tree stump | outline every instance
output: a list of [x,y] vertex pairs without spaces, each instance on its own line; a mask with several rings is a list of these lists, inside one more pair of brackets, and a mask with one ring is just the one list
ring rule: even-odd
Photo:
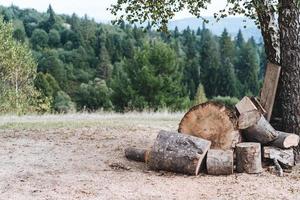
[[228,175],[233,173],[233,151],[231,150],[214,150],[212,149],[208,151],[207,155],[207,159],[206,163],[207,169],[208,174],[213,175]]
[[278,138],[274,140],[271,144],[273,146],[275,146],[283,149],[287,149],[289,148],[298,146],[299,142],[299,136],[295,134],[289,133],[278,131],[277,130],[278,136]]
[[277,139],[278,135],[277,131],[272,127],[270,123],[266,120],[264,116],[259,113],[259,111],[251,111],[249,112],[243,113],[239,118],[239,128],[244,130],[243,131],[243,135],[247,141],[252,142],[258,142],[263,144],[267,144]]
[[212,142],[211,149],[220,149],[227,150],[232,149],[235,145],[237,140],[239,142],[240,135],[238,131],[236,131],[237,127],[237,120],[235,115],[233,111],[220,104],[212,102],[209,102],[195,106],[188,111],[180,122],[178,132],[202,138],[208,140]]
[[261,151],[261,147],[259,143],[250,143],[244,142],[246,143],[241,143],[237,144],[236,149],[236,168],[237,172],[245,172],[250,174],[257,173],[261,173],[262,171]]
[[148,153],[149,153],[149,151],[145,149],[139,149],[130,147],[125,149],[125,157],[130,160],[133,160],[139,162],[146,162]]
[[158,135],[152,148],[151,149],[147,158],[147,163],[150,169],[157,170],[161,170],[177,172],[192,175],[196,175],[198,174],[204,158],[207,152],[211,145],[211,142],[204,139],[199,138],[182,134],[163,131],[160,131]]

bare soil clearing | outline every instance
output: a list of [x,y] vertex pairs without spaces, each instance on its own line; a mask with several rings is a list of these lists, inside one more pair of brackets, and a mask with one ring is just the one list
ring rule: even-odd
[[201,175],[196,177],[164,172],[153,172],[148,170],[144,163],[140,163],[129,161],[124,157],[124,149],[129,146],[135,146],[139,148],[150,147],[154,140],[159,130],[163,129],[173,131],[177,130],[182,114],[132,114],[124,115],[110,114],[72,115],[60,116],[0,117],[0,199],[44,199],[139,199],[236,199],[300,199],[300,170],[297,166],[292,173],[284,173],[284,177],[278,177],[269,173],[265,168],[263,173],[258,175],[238,174],[227,176],[217,176]]

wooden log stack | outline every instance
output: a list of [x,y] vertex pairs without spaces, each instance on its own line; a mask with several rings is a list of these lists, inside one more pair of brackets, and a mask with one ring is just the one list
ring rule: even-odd
[[146,163],[150,169],[176,172],[191,175],[197,175],[201,171],[205,171],[211,175],[229,175],[233,173],[235,168],[237,172],[243,172],[251,174],[260,173],[263,171],[262,162],[266,160],[274,163],[278,171],[278,175],[282,176],[283,172],[282,167],[294,167],[294,159],[293,148],[299,145],[299,136],[291,133],[287,133],[275,130],[265,116],[270,116],[257,98],[251,97],[245,97],[235,106],[237,110],[232,110],[223,105],[213,102],[209,102],[192,107],[184,116],[181,121],[177,132],[160,131],[152,147],[148,149],[126,148],[125,155],[128,159]]
[[254,104],[253,99],[254,98],[244,97],[236,106],[237,111],[239,116],[238,121],[238,126],[242,133],[243,139],[249,142],[256,142],[261,144],[263,148],[262,154],[264,159],[272,161],[276,167],[279,173],[277,173],[281,176],[283,175],[281,167],[293,167],[295,162],[294,158],[293,147],[298,146],[299,142],[299,137],[298,135],[275,130],[265,117],[264,115],[268,116],[268,120],[270,118],[270,114],[261,109],[263,107],[256,98]]

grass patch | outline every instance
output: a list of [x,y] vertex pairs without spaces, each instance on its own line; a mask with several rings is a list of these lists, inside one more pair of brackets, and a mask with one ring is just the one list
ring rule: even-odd
[[165,112],[163,113],[129,113],[125,114],[111,113],[95,113],[89,114],[83,113],[60,115],[34,115],[16,116],[10,115],[4,116],[0,116],[0,129],[40,129],[63,128],[71,128],[94,127],[126,127],[135,126],[140,124],[154,126],[164,125],[171,124],[178,124],[180,120],[183,116],[183,113],[169,113]]

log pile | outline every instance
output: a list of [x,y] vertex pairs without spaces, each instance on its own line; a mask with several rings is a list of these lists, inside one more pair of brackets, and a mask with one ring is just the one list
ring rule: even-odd
[[178,132],[160,131],[153,145],[150,149],[145,149],[127,148],[124,155],[130,160],[145,162],[150,169],[158,171],[160,170],[169,171],[191,175],[197,175],[201,172],[205,172],[211,175],[230,175],[235,171],[241,173],[243,172],[251,174],[261,173],[263,170],[263,166],[262,162],[272,162],[278,171],[278,175],[282,176],[283,172],[282,167],[289,168],[294,166],[294,157],[293,148],[299,144],[299,136],[294,134],[278,131],[274,129],[265,117],[267,113],[256,98],[244,97],[236,106],[236,110],[232,110],[223,105],[212,102],[209,102],[192,107],[184,116],[179,124]]

